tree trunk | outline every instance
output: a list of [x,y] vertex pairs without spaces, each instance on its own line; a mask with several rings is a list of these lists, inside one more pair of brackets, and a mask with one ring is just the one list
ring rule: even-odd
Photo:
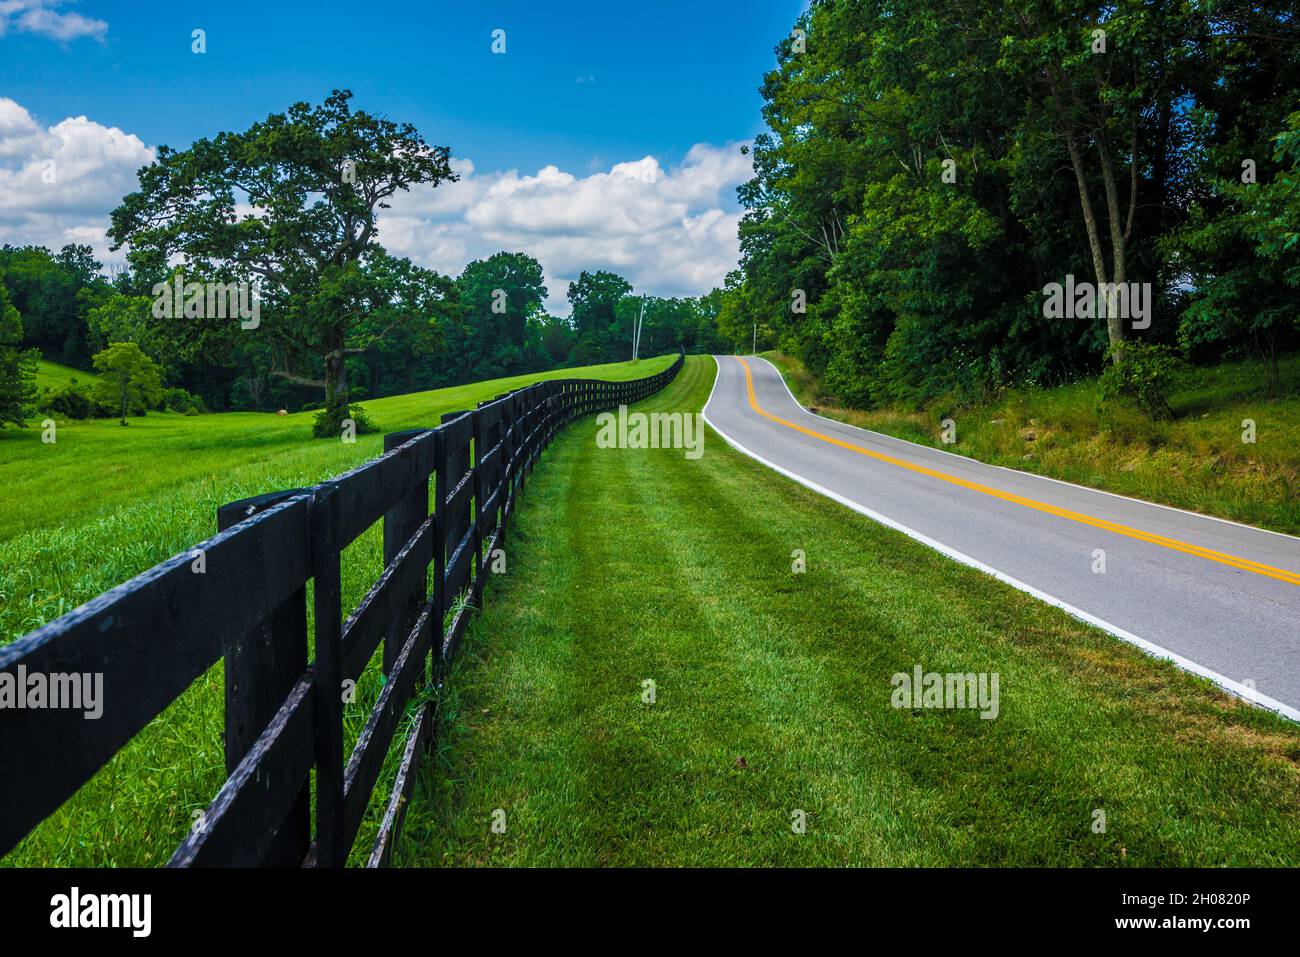
[[244,377],[247,383],[250,396],[255,411],[260,411],[263,409],[266,389],[266,381],[259,375],[251,374]]
[[348,389],[346,363],[342,341],[332,344],[324,359],[326,394],[325,408],[328,421],[336,432],[341,431],[343,421],[349,417]]
[[[1082,154],[1072,131],[1065,137],[1076,181],[1094,268],[1096,282],[1099,288],[1108,281],[1104,253],[1097,220],[1088,189]],[[1097,300],[1099,306],[1105,310],[1109,344],[1115,351],[1111,357],[1118,362],[1118,352],[1116,348],[1124,339],[1123,321],[1100,295]],[[1124,259],[1122,253],[1115,259],[1117,267],[1124,269]],[[1114,241],[1114,222],[1112,222],[1112,241]],[[1117,275],[1115,282],[1121,281]]]
[[1267,359],[1267,391],[1272,398],[1281,395],[1281,379],[1279,361],[1278,337],[1270,333],[1268,337],[1269,347],[1269,353]]
[[[1116,289],[1127,282],[1126,254],[1127,239],[1122,227],[1117,184],[1107,142],[1103,138],[1098,146],[1106,198],[1112,250],[1112,279]],[[1108,337],[1113,350],[1113,360],[1119,361],[1119,345],[1125,339],[1124,318],[1116,314],[1115,299],[1113,294],[1106,303]],[[1136,155],[1132,160],[1136,167]]]
[[1072,168],[1074,172],[1094,268],[1095,278],[1098,284],[1106,282],[1106,272],[1104,252],[1101,243],[1097,221],[1088,190],[1082,156],[1073,134],[1067,134],[1067,142]]
[[120,426],[128,426],[127,417],[129,409],[128,386],[128,381],[124,374],[121,381],[121,415]]

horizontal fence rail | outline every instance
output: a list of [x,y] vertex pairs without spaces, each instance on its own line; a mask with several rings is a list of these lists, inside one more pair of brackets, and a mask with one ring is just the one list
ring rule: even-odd
[[[226,781],[170,859],[169,866],[342,866],[349,857],[389,752],[413,698],[442,679],[474,610],[482,607],[486,576],[506,533],[528,473],[560,428],[577,417],[646,399],[673,380],[684,363],[680,354],[668,370],[629,383],[565,378],[535,383],[468,410],[444,415],[438,427],[386,435],[383,455],[316,487],[276,492],[230,503],[218,509],[218,534],[0,649],[0,670],[21,692],[32,675],[49,687],[75,676],[102,675],[101,718],[87,721],[83,709],[43,707],[0,708],[0,856],[9,851],[36,825],[60,806],[219,659],[224,667]],[[413,715],[391,792],[367,864],[380,867],[391,860],[420,761],[433,739],[433,704],[425,699]],[[345,620],[341,594],[341,552],[382,518],[384,570]],[[344,755],[344,690],[359,678],[381,645],[385,683],[350,754]],[[308,635],[307,583],[312,582],[314,634]]]

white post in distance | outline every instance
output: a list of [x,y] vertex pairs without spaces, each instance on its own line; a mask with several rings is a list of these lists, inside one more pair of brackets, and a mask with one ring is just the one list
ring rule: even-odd
[[639,341],[644,313],[645,301],[645,297],[643,293],[641,306],[639,315],[634,327],[633,348],[633,361],[637,361],[639,349]]

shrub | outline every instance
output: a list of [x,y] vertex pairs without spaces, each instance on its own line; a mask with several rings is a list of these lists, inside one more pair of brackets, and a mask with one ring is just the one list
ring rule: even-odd
[[[1173,417],[1168,401],[1168,396],[1184,366],[1183,362],[1176,352],[1167,346],[1137,342],[1126,342],[1119,349],[1120,361],[1110,362],[1100,378],[1099,383],[1103,402],[1121,397],[1133,400],[1142,412],[1154,419],[1167,420]],[[1107,352],[1108,360],[1114,355],[1116,349]]]
[[[336,438],[340,436],[340,430],[330,416],[327,410],[321,410],[314,419],[313,430],[313,435],[318,438]],[[352,404],[349,410],[349,417],[355,425],[355,434],[359,435],[377,432],[379,427],[370,419],[365,411],[360,405]]]
[[1122,401],[1099,401],[1095,410],[1097,425],[1114,443],[1130,446],[1144,446],[1149,449],[1153,449],[1164,443],[1164,426],[1138,408],[1135,402],[1126,398]]
[[100,403],[74,378],[66,385],[56,391],[48,389],[43,390],[40,403],[41,412],[62,416],[69,419],[80,420],[94,418],[105,418],[112,415],[112,410]]
[[180,387],[168,387],[163,390],[162,408],[187,415],[195,415],[203,413],[207,410],[201,398]]

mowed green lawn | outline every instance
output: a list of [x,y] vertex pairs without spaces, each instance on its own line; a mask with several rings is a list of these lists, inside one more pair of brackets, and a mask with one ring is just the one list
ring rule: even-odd
[[[572,425],[549,451],[527,493],[507,546],[508,570],[494,581],[449,682],[441,711],[439,761],[421,777],[398,858],[409,865],[1300,865],[1300,730],[1023,594],[812,493],[732,450],[712,430],[698,462],[677,451],[598,449],[591,419]],[[971,711],[892,708],[890,676],[921,664],[925,671],[998,673],[1001,713],[990,721]],[[676,382],[640,410],[699,410],[714,380],[714,360],[693,356]],[[792,572],[794,550],[806,554],[806,573]],[[647,681],[654,681],[655,703],[643,702]]]

